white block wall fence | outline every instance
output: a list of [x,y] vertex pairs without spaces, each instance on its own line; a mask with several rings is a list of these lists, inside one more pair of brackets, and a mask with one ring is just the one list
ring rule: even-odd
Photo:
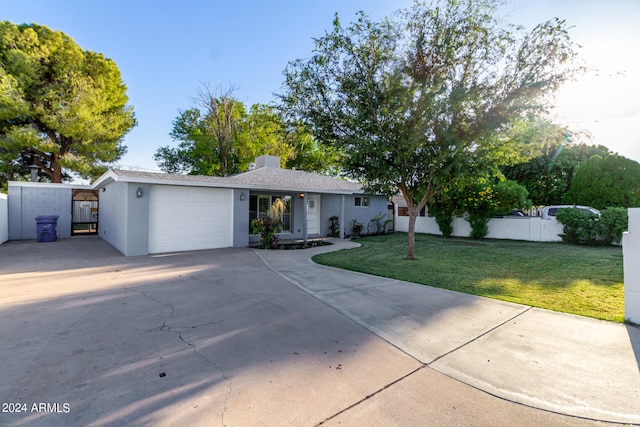
[[[544,220],[540,217],[514,217],[512,218],[494,218],[489,221],[487,238],[541,242],[558,242],[562,241],[560,235],[563,231],[563,225],[554,219],[546,219]],[[419,216],[416,220],[415,232],[438,235],[442,234],[434,218],[426,216]],[[463,218],[455,218],[452,223],[453,227],[452,236],[461,237],[469,237],[471,232],[470,224]],[[407,232],[408,228],[409,216],[398,216],[398,207],[396,203],[394,207],[395,211],[395,222],[394,226],[396,231]]]
[[0,245],[8,240],[8,199],[6,194],[0,194]]
[[624,233],[622,242],[623,246],[623,252],[625,304],[625,319],[636,324],[640,324],[640,220],[640,208],[628,208],[629,224],[628,231]]

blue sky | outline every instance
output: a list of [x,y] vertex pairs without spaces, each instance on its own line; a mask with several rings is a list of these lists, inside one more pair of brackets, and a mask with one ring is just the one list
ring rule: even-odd
[[[343,22],[351,21],[358,10],[364,10],[374,18],[380,18],[411,4],[412,0],[301,0],[245,1],[196,0],[168,1],[121,0],[63,1],[3,0],[0,19],[16,23],[35,22],[66,33],[84,49],[99,52],[115,61],[128,88],[129,103],[134,107],[139,124],[124,138],[129,152],[120,162],[121,166],[158,170],[152,155],[159,146],[176,145],[170,138],[171,123],[181,109],[189,108],[201,82],[213,86],[236,87],[235,96],[247,104],[272,102],[283,80],[283,71],[289,61],[310,56],[313,37],[321,37],[329,29],[335,12]],[[502,7],[501,12],[507,21],[531,28],[536,24],[557,16],[574,26],[571,32],[572,39],[582,45],[581,54],[587,65],[598,69],[563,89],[558,96],[557,120],[592,134],[594,143],[600,144],[640,162],[640,25],[640,0],[513,0]]]

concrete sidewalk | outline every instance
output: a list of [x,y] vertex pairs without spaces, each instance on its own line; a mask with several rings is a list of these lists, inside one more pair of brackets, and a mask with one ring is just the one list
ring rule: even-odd
[[[348,241],[333,240],[333,245],[299,251],[255,251],[271,270],[417,360],[426,367],[505,400],[556,413],[597,421],[640,424],[640,328],[550,311],[394,280],[336,269],[315,264],[309,258],[318,253],[352,248],[359,245]],[[367,400],[332,420],[348,424],[360,417],[379,421],[398,419],[388,413],[392,403],[411,401],[401,387],[389,391],[386,403],[381,403],[382,396]],[[411,378],[408,382],[415,382],[416,391],[420,389],[418,378]],[[409,406],[404,410],[417,411]]]

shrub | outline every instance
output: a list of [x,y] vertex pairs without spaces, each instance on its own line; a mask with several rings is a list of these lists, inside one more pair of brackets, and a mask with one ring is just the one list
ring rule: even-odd
[[600,217],[589,211],[582,209],[577,209],[570,208],[559,210],[556,217],[558,221],[563,224],[563,234],[561,234],[562,239],[567,242],[590,245],[609,245],[613,243],[619,243],[622,238],[622,233],[628,228],[628,221],[626,209],[622,208],[608,208],[603,211]]
[[481,215],[470,215],[465,219],[470,223],[471,229],[470,237],[474,239],[481,239],[485,237],[488,233],[488,223],[491,218]]
[[621,243],[623,234],[628,228],[628,214],[626,208],[618,208],[610,207],[603,211],[599,221],[602,225],[603,241],[609,242],[604,244]]
[[259,218],[255,219],[251,222],[252,234],[260,234],[260,248],[265,249],[276,249],[279,236],[278,235],[279,227],[280,225],[278,221],[274,221],[270,216],[265,218]]
[[277,249],[278,234],[281,230],[282,222],[281,218],[286,209],[286,205],[282,199],[277,198],[272,205],[269,214],[266,218],[256,218],[251,222],[252,234],[260,234],[260,248],[265,249]]
[[434,214],[436,223],[437,223],[440,230],[445,237],[449,237],[453,232],[453,214],[449,212],[439,212]]
[[428,215],[435,218],[435,220],[444,237],[448,237],[452,235],[453,229],[452,221],[453,221],[454,214],[454,210],[443,204],[434,203],[429,206],[428,211]]
[[530,203],[527,199],[528,192],[524,187],[513,181],[505,180],[499,180],[493,183],[492,180],[482,177],[466,187],[463,192],[462,206],[468,213],[467,221],[470,223],[472,231],[470,236],[474,239],[482,239],[488,234],[488,223],[492,216],[499,214],[508,212],[515,208],[522,208]]
[[340,235],[340,226],[339,217],[335,215],[329,218],[330,222],[330,234],[329,232],[330,237],[339,237]]
[[380,212],[376,217],[370,220],[370,226],[372,222],[373,223],[376,229],[375,234],[385,234],[387,230],[387,226],[393,221],[391,220],[385,220],[387,214],[383,214]]
[[354,219],[353,221],[352,230],[354,234],[355,237],[358,237],[361,233],[363,229],[364,225],[361,223],[356,220],[358,219]]
[[556,219],[563,224],[563,234],[560,235],[564,241],[571,243],[594,244],[595,240],[594,235],[596,228],[594,224],[598,218],[596,214],[586,210],[569,208],[570,209],[562,209],[557,212]]

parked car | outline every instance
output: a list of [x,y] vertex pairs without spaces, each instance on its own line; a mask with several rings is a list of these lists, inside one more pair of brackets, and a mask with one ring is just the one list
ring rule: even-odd
[[582,209],[587,210],[597,215],[597,216],[601,216],[601,212],[594,208],[586,206],[574,205],[555,205],[551,206],[544,206],[542,213],[542,219],[555,219],[557,212],[561,209],[565,209],[569,208]]
[[495,217],[499,218],[519,218],[517,219],[524,218],[528,218],[521,210],[513,209],[508,213],[504,215],[499,215]]

